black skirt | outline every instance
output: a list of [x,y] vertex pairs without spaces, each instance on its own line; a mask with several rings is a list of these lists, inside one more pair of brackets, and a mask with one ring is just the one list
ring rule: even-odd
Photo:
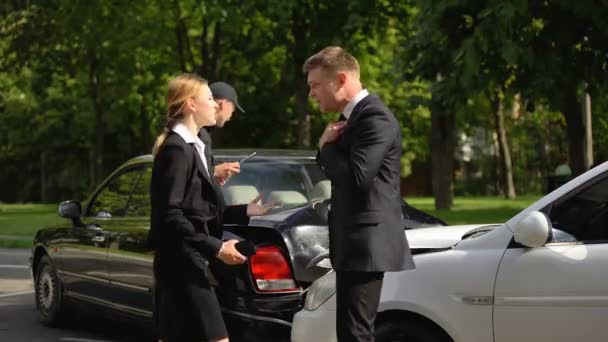
[[216,341],[228,337],[227,331],[223,320],[219,303],[212,287],[203,287],[199,284],[193,283],[187,283],[181,285],[161,286],[155,291],[158,291],[157,297],[159,301],[156,307],[159,338],[166,342],[189,342]]
[[[159,336],[164,342],[189,342],[216,341],[228,337],[228,334],[223,319],[220,306],[213,287],[206,278],[203,272],[194,272],[184,277],[183,274],[178,275],[173,272],[159,272],[158,258],[155,258],[155,319]],[[193,273],[198,273],[195,277]]]

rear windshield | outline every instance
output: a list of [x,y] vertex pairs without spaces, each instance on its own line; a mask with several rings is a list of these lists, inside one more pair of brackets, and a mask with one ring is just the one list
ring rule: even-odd
[[[271,200],[279,203],[275,211],[286,210],[306,205],[316,201],[330,198],[330,184],[314,160],[308,159],[293,160],[287,159],[265,160],[252,160],[241,164],[241,173],[232,177],[222,188],[225,199],[228,205],[246,204],[261,194],[265,201]],[[218,159],[218,163],[224,162]]]

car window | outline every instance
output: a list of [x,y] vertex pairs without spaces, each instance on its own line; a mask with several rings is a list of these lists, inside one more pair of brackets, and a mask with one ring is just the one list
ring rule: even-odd
[[91,202],[87,215],[101,218],[124,217],[127,212],[127,206],[130,195],[140,178],[143,171],[142,167],[130,169],[116,176],[112,179],[99,191]]
[[325,197],[330,198],[327,190],[331,186],[313,160],[297,160],[280,159],[276,160],[262,160],[256,161],[252,160],[242,164],[240,173],[229,180],[222,188],[223,194],[228,205],[247,204],[259,194],[266,200],[272,200],[281,203],[278,211],[305,205],[317,200],[321,200]]
[[150,185],[152,173],[152,167],[146,167],[134,188],[134,189],[130,196],[126,211],[126,216],[133,217],[149,217],[151,212],[150,191]]
[[564,232],[578,241],[597,242],[608,242],[608,176],[602,179],[589,185],[583,190],[571,197],[551,207],[549,215],[551,221],[554,229],[560,231],[555,235],[554,242],[564,241]]

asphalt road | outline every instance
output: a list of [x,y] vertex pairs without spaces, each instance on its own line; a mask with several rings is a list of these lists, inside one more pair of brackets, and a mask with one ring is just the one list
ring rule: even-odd
[[140,327],[136,327],[119,322],[112,321],[106,318],[78,315],[68,326],[61,328],[52,328],[42,325],[38,320],[34,299],[33,287],[28,267],[30,250],[8,249],[0,249],[0,341],[13,342],[45,342],[49,341],[82,342],[101,342],[118,341],[122,342],[139,341],[145,342],[153,340],[149,333]]

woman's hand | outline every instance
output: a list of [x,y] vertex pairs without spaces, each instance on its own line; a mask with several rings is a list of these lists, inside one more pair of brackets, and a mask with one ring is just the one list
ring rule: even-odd
[[276,203],[272,201],[270,201],[264,204],[259,204],[257,203],[261,201],[262,197],[263,196],[259,195],[247,205],[247,216],[262,216],[268,214],[272,208],[276,205]]
[[246,261],[246,257],[241,254],[235,247],[235,245],[239,240],[231,240],[224,242],[221,249],[216,257],[226,264],[231,265],[237,265],[242,264]]

